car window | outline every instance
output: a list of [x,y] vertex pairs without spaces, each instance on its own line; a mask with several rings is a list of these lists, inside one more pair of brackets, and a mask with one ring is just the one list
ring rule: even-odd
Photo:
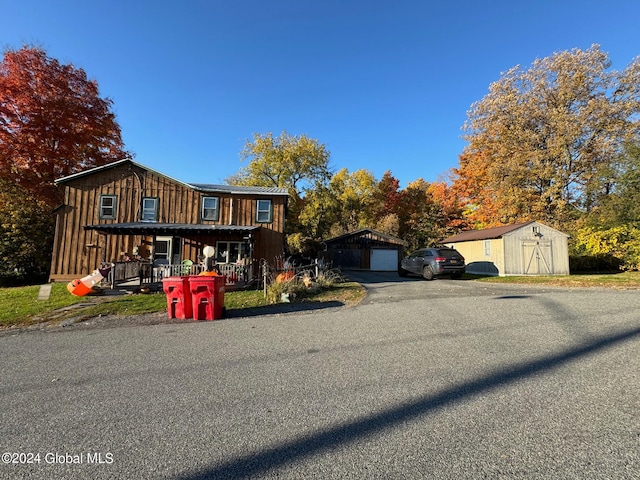
[[431,250],[427,250],[426,252],[425,250],[425,255],[423,256],[433,256],[433,254]]
[[456,250],[452,249],[439,249],[438,252],[439,255],[446,258],[455,258],[460,256],[460,255]]

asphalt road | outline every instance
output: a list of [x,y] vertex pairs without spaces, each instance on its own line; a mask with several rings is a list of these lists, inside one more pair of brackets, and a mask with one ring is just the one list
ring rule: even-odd
[[475,479],[481,478],[640,479],[640,292],[596,289],[565,289],[491,285],[468,281],[403,279],[387,274],[350,275],[365,282],[370,295],[358,306],[206,322],[158,325],[76,326],[45,331],[5,332],[0,336],[2,367],[0,423],[0,478],[136,479],[272,478],[287,479],[324,478],[391,479],[402,478]]

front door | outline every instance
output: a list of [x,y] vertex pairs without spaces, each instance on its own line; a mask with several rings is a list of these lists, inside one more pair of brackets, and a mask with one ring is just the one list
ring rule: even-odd
[[154,250],[154,260],[166,260],[166,263],[172,263],[173,241],[173,237],[156,237],[155,241]]

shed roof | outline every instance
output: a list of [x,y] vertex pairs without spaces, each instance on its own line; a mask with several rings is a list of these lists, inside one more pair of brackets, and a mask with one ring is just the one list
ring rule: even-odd
[[536,222],[530,220],[529,222],[525,222],[479,230],[469,230],[453,236],[443,239],[440,243],[452,243],[479,240],[483,240],[500,238],[504,235],[520,228]]

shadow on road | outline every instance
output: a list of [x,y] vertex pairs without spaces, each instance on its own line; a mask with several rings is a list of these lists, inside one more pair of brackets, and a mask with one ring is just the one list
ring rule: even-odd
[[510,368],[483,376],[475,380],[465,382],[442,391],[379,413],[372,414],[355,421],[297,438],[283,444],[217,465],[196,473],[178,477],[184,480],[198,480],[223,478],[232,479],[249,478],[288,464],[292,462],[334,449],[338,446],[352,443],[360,439],[428,414],[439,409],[462,401],[558,367],[634,339],[640,336],[640,327],[603,337],[594,338],[587,342],[557,354],[546,356],[534,361],[515,365]]
[[350,281],[366,284],[397,282],[404,282],[421,280],[421,277],[415,276],[405,277],[401,277],[395,272],[382,272],[362,271],[354,270],[352,271],[343,271],[344,276]]
[[324,302],[316,301],[285,303],[280,303],[272,305],[268,305],[263,307],[237,308],[227,310],[226,315],[221,320],[237,318],[244,318],[248,317],[270,315],[288,313],[297,313],[311,311],[315,311],[330,308],[341,307],[346,304],[338,301],[328,301]]

